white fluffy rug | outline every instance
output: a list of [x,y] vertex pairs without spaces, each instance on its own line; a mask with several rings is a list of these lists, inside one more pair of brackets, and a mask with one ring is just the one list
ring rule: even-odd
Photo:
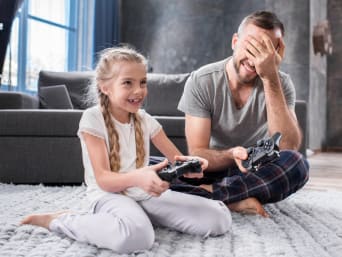
[[[333,191],[325,192],[303,190],[278,204],[270,204],[265,207],[272,216],[267,219],[255,216],[233,213],[233,227],[231,233],[219,237],[203,239],[160,228],[156,228],[156,239],[153,249],[136,255],[140,257],[145,256],[173,256],[196,257],[231,256],[238,257],[257,256],[264,257],[271,256],[294,257],[300,256],[309,257],[342,256],[342,193]],[[97,248],[91,245],[76,242],[66,237],[62,237],[49,232],[45,229],[28,225],[17,226],[23,216],[32,213],[49,212],[64,209],[77,209],[82,208],[82,200],[85,196],[85,187],[52,187],[21,185],[16,186],[0,184],[0,256],[30,256],[34,257],[45,256],[72,256],[83,257],[98,256],[102,257],[121,256],[111,251]]]

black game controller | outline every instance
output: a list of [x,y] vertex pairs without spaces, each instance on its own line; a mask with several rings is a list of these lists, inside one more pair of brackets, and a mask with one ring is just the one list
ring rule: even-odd
[[199,160],[195,159],[190,159],[192,160],[184,161],[176,161],[174,165],[168,165],[168,166],[157,173],[161,179],[165,181],[172,182],[173,179],[180,177],[186,173],[200,173],[202,170]]
[[282,136],[280,132],[276,132],[271,138],[259,140],[257,142],[257,146],[255,147],[249,147],[247,150],[248,154],[248,158],[247,159],[242,161],[242,166],[248,170],[249,171],[257,171],[260,166],[261,165],[266,163],[271,162],[279,158],[279,143]]

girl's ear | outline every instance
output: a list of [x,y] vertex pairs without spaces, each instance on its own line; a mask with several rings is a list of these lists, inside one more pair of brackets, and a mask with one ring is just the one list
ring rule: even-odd
[[108,87],[102,84],[100,85],[99,86],[100,90],[103,94],[108,95],[109,94],[108,89]]
[[235,50],[235,47],[237,43],[238,39],[238,34],[236,33],[234,33],[232,37],[231,46],[232,50]]

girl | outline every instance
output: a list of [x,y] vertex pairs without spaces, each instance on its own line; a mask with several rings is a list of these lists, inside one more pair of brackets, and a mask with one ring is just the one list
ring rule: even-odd
[[[127,253],[151,248],[155,237],[152,224],[164,226],[186,233],[203,236],[223,234],[228,231],[231,225],[231,218],[230,213],[226,206],[221,202],[169,190],[169,184],[158,177],[157,172],[166,166],[169,160],[186,160],[194,157],[183,156],[167,137],[159,123],[140,108],[143,101],[147,94],[146,79],[147,61],[142,55],[130,48],[122,47],[120,48],[110,48],[103,51],[96,68],[96,86],[99,97],[99,104],[84,111],[80,122],[78,134],[81,141],[87,195],[91,203],[91,211],[84,214],[66,213],[41,214],[31,215],[25,218],[21,223],[41,226],[55,232],[62,233],[76,240],[89,243],[121,253]],[[148,166],[149,156],[149,140],[168,158],[159,164]],[[202,170],[209,165],[205,159],[197,158],[201,161]]]

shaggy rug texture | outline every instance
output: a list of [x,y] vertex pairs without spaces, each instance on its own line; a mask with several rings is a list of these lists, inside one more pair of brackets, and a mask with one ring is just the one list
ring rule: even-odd
[[85,187],[54,187],[0,184],[0,256],[23,256],[28,257],[53,256],[64,257],[69,256],[86,257],[95,256],[99,257],[120,256],[172,256],[197,257],[230,256],[239,257],[256,256],[265,257],[270,256],[295,257],[299,256],[308,257],[342,256],[342,193],[333,191],[324,192],[303,190],[283,201],[276,204],[269,204],[265,207],[270,214],[271,218],[263,218],[258,216],[233,213],[233,224],[232,231],[223,236],[203,238],[180,233],[163,228],[156,228],[156,239],[152,248],[148,251],[130,255],[119,255],[107,249],[100,249],[92,245],[76,242],[68,238],[52,233],[45,229],[29,225],[18,226],[19,221],[28,214],[33,213],[50,212],[63,209],[83,209],[85,199]]

